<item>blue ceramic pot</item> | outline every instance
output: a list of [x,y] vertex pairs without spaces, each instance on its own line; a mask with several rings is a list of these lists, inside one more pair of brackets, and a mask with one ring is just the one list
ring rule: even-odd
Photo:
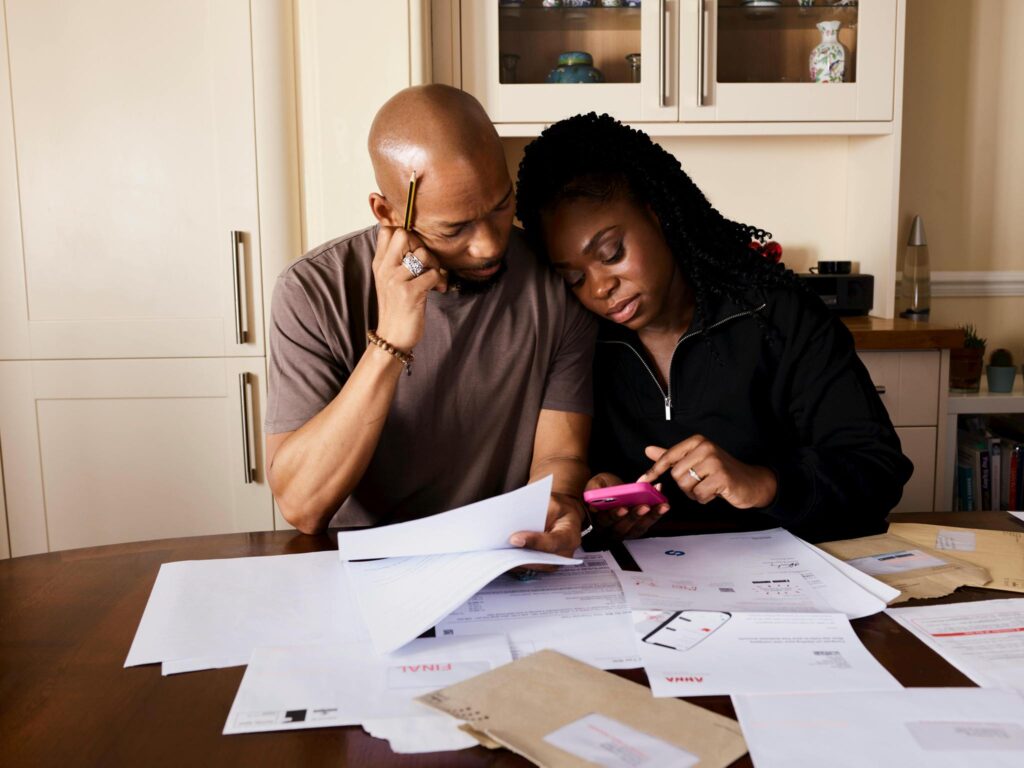
[[988,382],[988,388],[990,393],[1012,393],[1016,372],[1016,366],[998,366],[986,365],[986,374]]
[[547,75],[547,82],[556,84],[573,83],[604,83],[604,76],[593,64],[592,56],[588,53],[580,51],[569,51],[559,55],[558,65]]

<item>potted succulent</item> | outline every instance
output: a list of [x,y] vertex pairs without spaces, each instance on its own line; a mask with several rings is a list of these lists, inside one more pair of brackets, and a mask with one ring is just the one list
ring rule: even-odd
[[1016,369],[1012,355],[1008,350],[1000,348],[991,353],[989,363],[986,367],[986,373],[989,391],[993,393],[1008,393],[1012,392],[1016,373]]
[[980,388],[980,382],[982,371],[986,339],[979,337],[974,324],[965,324],[957,327],[964,331],[964,347],[951,349],[950,366],[950,386],[954,391],[967,392],[978,392]]

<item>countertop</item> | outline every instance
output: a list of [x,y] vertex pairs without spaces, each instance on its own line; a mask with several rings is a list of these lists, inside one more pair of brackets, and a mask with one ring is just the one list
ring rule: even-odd
[[948,349],[963,347],[963,333],[961,329],[901,318],[886,319],[872,316],[842,317],[841,319],[854,336],[855,345],[858,350],[903,350]]

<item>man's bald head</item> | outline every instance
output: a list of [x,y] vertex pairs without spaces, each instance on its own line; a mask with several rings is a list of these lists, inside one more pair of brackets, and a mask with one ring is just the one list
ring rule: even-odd
[[[391,98],[380,108],[371,126],[368,145],[376,179],[381,191],[388,200],[397,202],[403,199],[411,172],[429,178],[431,170],[457,163],[504,163],[504,155],[499,138],[484,109],[475,98],[461,90],[446,85],[432,84],[404,89]],[[428,186],[433,180],[425,177]]]

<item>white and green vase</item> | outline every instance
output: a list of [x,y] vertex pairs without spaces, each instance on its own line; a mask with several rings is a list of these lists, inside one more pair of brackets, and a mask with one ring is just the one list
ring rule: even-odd
[[822,36],[822,41],[812,50],[809,61],[811,81],[818,83],[842,83],[844,78],[846,51],[838,39],[838,32],[841,22],[834,20],[820,22],[816,25]]

